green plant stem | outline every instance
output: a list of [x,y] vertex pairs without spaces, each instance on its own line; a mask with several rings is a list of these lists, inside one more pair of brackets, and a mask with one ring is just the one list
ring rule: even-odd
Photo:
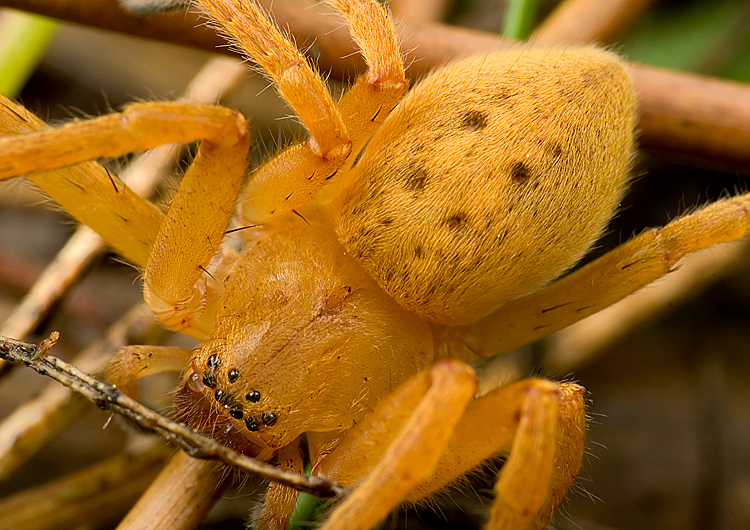
[[502,33],[505,38],[516,40],[524,40],[529,36],[535,25],[538,5],[538,0],[510,0],[508,5]]
[[289,520],[289,530],[309,530],[320,525],[317,521],[317,511],[321,504],[319,500],[313,496],[303,492],[300,492],[297,499],[294,510]]
[[36,15],[32,15],[12,10],[3,10],[0,14],[0,92],[10,98],[16,98],[31,74],[37,66],[57,26],[56,22],[48,18]]

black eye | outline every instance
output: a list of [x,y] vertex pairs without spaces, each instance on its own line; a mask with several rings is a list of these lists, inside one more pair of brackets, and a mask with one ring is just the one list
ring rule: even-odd
[[238,370],[233,368],[229,370],[228,375],[228,379],[230,383],[232,383],[236,382],[239,377],[239,372]]
[[216,401],[222,404],[226,404],[225,403],[228,398],[228,395],[222,390],[221,389],[217,389],[214,395]]
[[262,415],[261,420],[263,424],[267,426],[271,426],[276,423],[277,419],[277,416],[272,412],[264,412]]
[[253,418],[246,418],[245,423],[248,430],[253,431],[253,432],[258,430],[258,425],[255,419]]
[[207,366],[208,368],[213,370],[214,369],[218,366],[218,359],[216,354],[212,354],[208,357],[207,362]]
[[229,412],[230,416],[231,416],[235,419],[242,419],[243,415],[243,411],[239,408],[231,408]]
[[207,372],[203,377],[202,381],[204,385],[210,388],[212,388],[216,387],[216,381],[214,376],[212,372]]
[[259,401],[261,396],[259,392],[255,390],[252,390],[246,394],[246,400],[251,402],[256,403]]

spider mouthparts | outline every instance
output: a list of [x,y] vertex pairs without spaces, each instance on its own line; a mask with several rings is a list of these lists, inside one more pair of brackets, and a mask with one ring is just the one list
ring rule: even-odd
[[198,373],[191,368],[186,376],[186,386],[193,392],[201,394],[203,393],[205,385],[205,375],[202,381]]

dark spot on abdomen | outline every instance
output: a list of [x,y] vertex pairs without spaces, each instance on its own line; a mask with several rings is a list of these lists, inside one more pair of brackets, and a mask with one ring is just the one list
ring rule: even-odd
[[525,163],[521,162],[516,162],[511,166],[510,171],[510,175],[512,182],[518,184],[522,184],[526,182],[531,176],[531,169]]
[[544,146],[545,151],[554,158],[559,158],[563,153],[563,148],[561,144],[555,141],[548,141]]
[[442,221],[442,224],[446,226],[451,230],[457,230],[463,227],[467,220],[467,216],[464,212],[459,212],[449,216]]
[[486,113],[474,110],[465,113],[461,121],[462,128],[473,131],[477,131],[485,128],[488,124],[488,117]]
[[403,178],[403,185],[405,190],[414,193],[422,191],[426,185],[428,176],[427,171],[420,163],[407,168]]

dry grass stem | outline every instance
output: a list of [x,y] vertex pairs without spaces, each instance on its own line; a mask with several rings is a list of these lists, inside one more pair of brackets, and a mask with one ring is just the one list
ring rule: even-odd
[[226,476],[211,462],[196,460],[180,451],[174,455],[145,493],[119,524],[116,530],[192,530],[197,526],[221,495],[229,482]]
[[[656,147],[692,157],[744,169],[750,162],[750,86],[643,66],[632,65],[636,88],[642,97],[640,130],[646,147]],[[213,50],[221,43],[206,26],[195,27],[197,19],[182,12],[143,19],[126,14],[111,0],[91,0],[85,4],[69,0],[0,0],[0,4],[107,29]],[[348,77],[365,67],[346,30],[337,18],[330,16],[330,7],[302,0],[274,5],[274,17],[282,27],[287,27],[302,48],[314,44],[322,69],[331,69],[333,76]],[[508,49],[519,45],[486,33],[427,22],[412,24],[405,22],[400,27],[409,73],[413,79],[450,60],[489,50]],[[662,104],[665,99],[679,106],[677,115],[665,113]],[[219,51],[228,49],[223,45]]]
[[99,528],[117,523],[153,479],[165,460],[165,450],[161,448],[137,454],[126,452],[68,476],[0,500],[0,528],[18,530],[52,530],[62,528]]
[[[35,398],[24,403],[0,423],[0,480],[6,478],[46,445],[50,440],[84,413],[87,407],[85,401],[80,399],[70,389],[51,383]],[[130,311],[111,327],[105,338],[89,347],[75,359],[75,363],[84,370],[95,373],[101,372],[113,353],[136,337],[146,335],[157,326],[149,310],[141,304]]]
[[535,31],[530,40],[538,45],[565,44],[608,43],[615,39],[615,37],[653,3],[653,0],[609,0],[605,2],[598,0],[565,0],[555,10]]

